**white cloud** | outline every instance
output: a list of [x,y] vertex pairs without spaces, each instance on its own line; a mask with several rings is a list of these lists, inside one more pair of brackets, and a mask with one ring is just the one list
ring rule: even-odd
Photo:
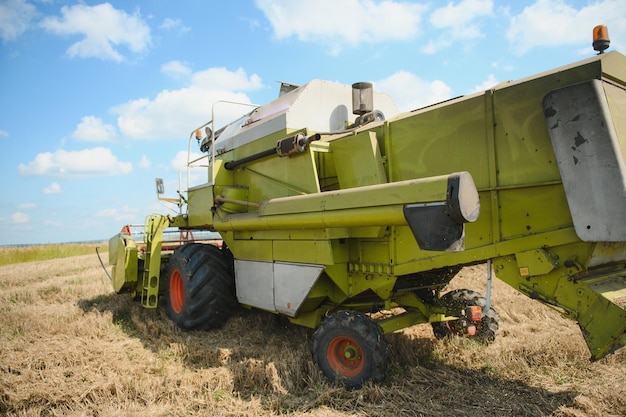
[[507,37],[515,53],[521,55],[536,47],[556,47],[565,45],[585,47],[587,55],[591,50],[592,28],[599,24],[607,24],[612,40],[612,49],[618,49],[626,37],[626,20],[622,14],[626,8],[626,0],[609,0],[597,1],[578,9],[563,0],[538,0],[526,8],[518,15],[512,17]]
[[71,45],[66,52],[68,56],[86,58],[92,57],[106,60],[123,61],[124,57],[118,50],[120,46],[124,45],[131,51],[135,53],[143,52],[149,47],[151,40],[149,26],[144,22],[139,14],[129,15],[125,11],[116,9],[109,3],[103,3],[95,6],[88,6],[84,4],[78,4],[71,6],[65,6],[61,8],[62,17],[48,17],[42,20],[41,26],[48,31],[61,36],[72,35],[84,35],[83,39]]
[[387,78],[374,82],[374,86],[375,90],[387,93],[394,99],[401,111],[407,111],[445,100],[450,98],[452,90],[447,84],[440,80],[428,81],[422,79],[416,75],[406,71],[399,71]]
[[282,39],[294,36],[301,41],[310,42],[319,42],[330,47],[332,53],[337,53],[345,45],[358,45],[364,43],[377,43],[392,40],[408,40],[414,38],[419,32],[423,13],[427,10],[427,6],[408,2],[361,0],[328,0],[306,1],[274,0],[256,0],[256,5],[265,15],[272,27],[276,38]]
[[109,218],[116,221],[123,222],[130,222],[136,219],[138,213],[138,209],[129,207],[128,206],[124,206],[120,208],[109,208],[101,210],[95,213],[95,217],[102,217]]
[[61,186],[56,182],[52,182],[50,185],[43,190],[44,194],[58,194],[62,192]]
[[160,26],[160,28],[165,29],[172,29],[177,27],[181,25],[181,23],[180,19],[177,19],[165,18]]
[[110,149],[99,147],[75,151],[58,150],[54,153],[48,152],[37,154],[34,160],[26,164],[19,164],[18,171],[20,175],[62,177],[62,178],[73,177],[100,176],[126,174],[132,171],[132,164],[128,162],[121,162],[111,153]]
[[181,20],[179,19],[165,18],[159,27],[160,28],[166,30],[176,30],[180,33],[183,33],[191,31],[191,27],[183,25]]
[[188,157],[188,152],[184,151],[179,151],[171,161],[170,163],[170,167],[177,171],[186,166],[187,165]]
[[59,228],[63,226],[63,223],[60,221],[47,219],[43,221],[44,226],[45,226],[48,228],[53,228],[51,227],[58,228]]
[[79,140],[103,142],[113,140],[116,136],[115,126],[108,124],[104,124],[102,120],[94,116],[84,116],[72,134],[72,137]]
[[261,27],[261,24],[259,20],[245,17],[241,17],[240,20],[246,23],[249,29],[251,30],[255,30]]
[[31,220],[29,215],[22,212],[14,212],[11,217],[12,223],[17,224],[22,224],[27,223]]
[[28,3],[24,0],[6,0],[0,4],[0,38],[4,41],[10,41],[15,39],[25,31],[36,14],[36,9],[33,5]]
[[500,60],[498,61],[492,62],[491,66],[495,69],[498,70],[508,71],[507,72],[514,70],[514,66],[511,64],[505,61]]
[[166,63],[161,66],[161,71],[172,78],[179,79],[188,77],[192,74],[192,70],[186,65],[180,61],[176,60],[173,60]]
[[430,18],[431,23],[437,28],[457,28],[462,27],[468,24],[477,17],[485,16],[489,16],[493,14],[493,0],[463,0],[457,4],[450,2],[445,7],[441,7],[433,11]]
[[119,209],[113,208],[106,208],[108,209],[103,209],[95,213],[96,216],[101,217],[113,217],[118,215],[119,211]]
[[456,4],[450,2],[446,6],[435,9],[430,16],[430,23],[437,29],[442,31],[438,38],[430,40],[425,47],[422,48],[422,52],[431,54],[448,47],[457,41],[468,42],[483,37],[483,33],[477,20],[485,17],[489,17],[493,15],[493,0],[464,0]]
[[479,84],[474,87],[471,92],[473,93],[475,92],[479,92],[488,90],[498,84],[499,84],[499,82],[495,76],[494,74],[489,74],[486,80]]
[[[171,161],[170,163],[170,167],[177,172],[181,172],[183,175],[181,179],[189,185],[189,187],[208,182],[208,177],[207,158],[200,159],[207,154],[203,154],[192,152],[189,155],[187,151],[179,151]],[[190,170],[184,169],[187,165],[188,161],[197,161],[191,164]],[[187,179],[186,177],[188,173],[189,177]]]
[[1,130],[0,131],[0,137],[3,137],[8,138],[10,136],[8,132]]
[[[203,154],[192,152],[189,155],[187,151],[179,151],[171,161],[170,163],[170,167],[177,171],[182,168],[187,166],[188,161],[195,161],[206,155]],[[199,166],[207,163],[200,161],[193,164]]]
[[18,205],[18,209],[25,210],[29,210],[34,209],[36,208],[36,204],[32,203],[23,203]]
[[142,155],[140,160],[138,164],[137,164],[139,168],[144,169],[149,169],[151,166],[151,162],[149,158],[145,155]]
[[193,74],[193,84],[201,88],[205,88],[211,90],[222,90],[249,91],[258,89],[262,87],[261,79],[257,74],[252,74],[249,78],[245,72],[241,67],[236,71],[230,71],[225,68],[222,67],[218,68],[210,68]]
[[[242,68],[234,72],[221,68],[211,68],[191,74],[190,84],[186,87],[176,90],[163,90],[152,99],[144,98],[133,100],[113,108],[112,112],[119,115],[117,120],[120,133],[130,139],[162,139],[187,138],[190,132],[198,126],[210,120],[212,111],[212,104],[219,100],[226,100],[244,103],[250,103],[250,99],[242,92],[255,90],[263,87],[260,78],[255,74],[248,76]],[[222,106],[216,113],[216,127],[220,126],[251,110],[249,107]]]

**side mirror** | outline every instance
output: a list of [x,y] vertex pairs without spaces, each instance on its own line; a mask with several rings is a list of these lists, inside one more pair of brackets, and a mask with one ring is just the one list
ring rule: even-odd
[[164,186],[163,179],[161,178],[157,178],[155,179],[156,185],[156,191],[158,195],[163,194],[164,194]]
[[180,205],[181,203],[181,199],[165,197],[160,197],[160,195],[164,194],[164,186],[163,179],[159,178],[155,179],[156,186],[157,198],[159,201],[163,201]]

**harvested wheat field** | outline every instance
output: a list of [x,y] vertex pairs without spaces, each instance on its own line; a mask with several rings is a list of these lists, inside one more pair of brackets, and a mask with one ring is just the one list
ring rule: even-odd
[[[231,319],[221,331],[183,333],[167,318],[163,307],[155,311],[145,310],[126,296],[114,294],[94,254],[75,257],[0,266],[0,414],[11,416],[130,416],[459,416],[626,416],[626,352],[622,351],[592,363],[577,325],[495,280],[492,301],[501,318],[500,337],[488,347],[465,340],[436,341],[428,325],[416,326],[391,337],[390,376],[383,382],[352,391],[326,381],[311,359],[311,331],[294,326],[272,314],[255,311],[241,314]],[[453,285],[482,290],[485,284],[485,265],[464,269]]]

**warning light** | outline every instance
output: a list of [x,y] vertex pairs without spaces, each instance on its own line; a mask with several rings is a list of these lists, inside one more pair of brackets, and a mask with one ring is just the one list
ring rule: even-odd
[[604,25],[599,25],[593,28],[593,48],[601,54],[609,47],[610,41],[608,33],[608,28]]
[[479,306],[470,306],[466,308],[466,316],[470,321],[475,322],[481,321],[482,317],[482,308]]

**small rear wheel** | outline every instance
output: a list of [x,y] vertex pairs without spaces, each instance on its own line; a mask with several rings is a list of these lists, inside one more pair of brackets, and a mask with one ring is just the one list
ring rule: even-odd
[[[450,337],[454,335],[461,336],[470,336],[482,343],[490,343],[494,341],[497,335],[499,327],[499,317],[495,310],[491,307],[485,313],[486,303],[486,299],[480,293],[466,289],[460,289],[451,291],[443,295],[440,300],[440,304],[444,306],[449,310],[448,314],[459,318],[455,320],[432,323],[433,332],[436,338],[441,338]],[[482,318],[478,321],[473,322],[466,316],[465,311],[469,306],[480,306],[483,310]],[[468,333],[468,329],[474,327],[475,334]]]
[[187,244],[175,250],[169,259],[167,271],[167,288],[166,295],[168,316],[180,327],[185,330],[206,330],[221,327],[235,310],[237,306],[234,285],[234,277],[231,258],[222,250],[214,246],[206,244]]
[[386,372],[388,344],[384,337],[382,329],[372,319],[361,313],[350,311],[341,311],[331,315],[324,320],[314,333],[313,348],[314,360],[328,378],[333,381],[340,381],[349,389],[360,388],[367,380],[378,381],[384,378]]

